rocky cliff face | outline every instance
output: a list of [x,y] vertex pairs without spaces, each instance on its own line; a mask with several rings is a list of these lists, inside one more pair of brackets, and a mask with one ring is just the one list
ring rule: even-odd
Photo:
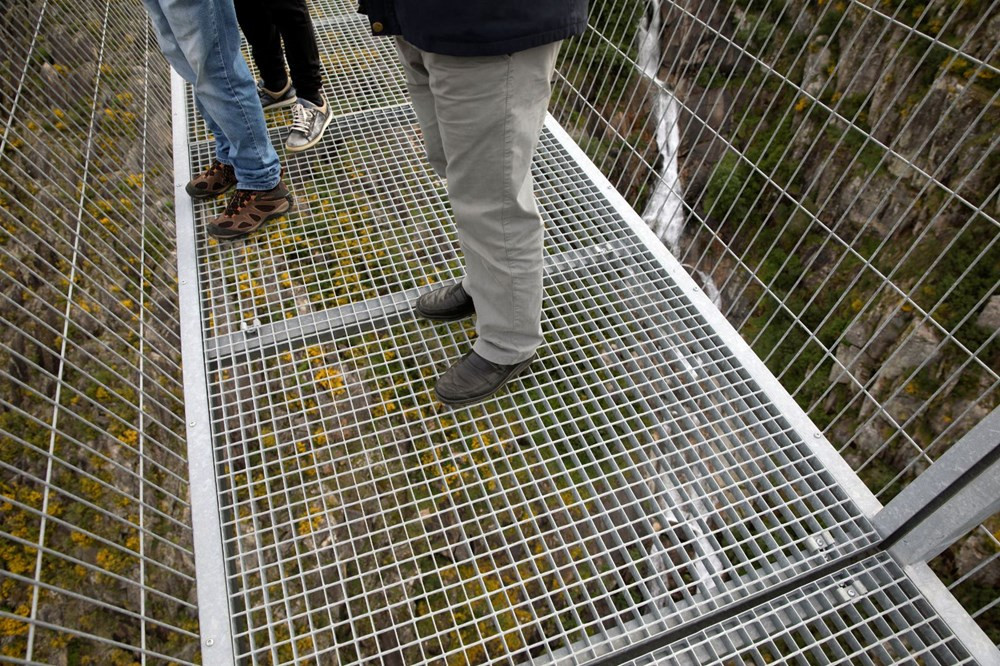
[[[679,2],[664,7],[663,51],[674,60],[663,76],[689,111],[681,126],[681,176],[687,201],[694,212],[683,255],[722,285],[726,312],[749,336],[774,371],[795,379],[787,385],[858,468],[875,452],[893,470],[909,477],[927,462],[913,455],[916,446],[935,457],[946,444],[996,406],[997,328],[991,314],[1000,273],[1000,250],[997,246],[998,183],[996,46],[1000,19],[975,3],[884,3],[876,8],[850,3],[786,4],[757,10],[755,2],[705,10],[703,3]],[[816,334],[824,349],[788,344],[802,325]],[[729,251],[711,248],[721,241]]]
[[[635,44],[635,31],[659,13],[661,64],[657,78],[681,103],[678,187],[690,212],[676,254],[698,276],[708,276],[721,290],[722,310],[884,503],[998,404],[1000,267],[998,110],[1000,17],[984,2],[831,1],[706,3],[652,1],[595,3],[591,24],[608,39],[584,38],[563,70],[569,85],[584,96],[557,97],[556,113],[638,211],[644,210],[664,157],[654,154],[657,85],[628,65],[627,55],[603,52],[599,44]],[[942,558],[945,578],[990,561],[998,542],[985,531]],[[624,94],[587,82],[598,71],[598,82],[624,71]],[[995,560],[975,573],[978,583],[995,586],[999,577]]]

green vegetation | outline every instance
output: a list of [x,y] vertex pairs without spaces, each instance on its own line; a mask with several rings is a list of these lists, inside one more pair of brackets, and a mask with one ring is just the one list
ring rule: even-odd
[[[655,142],[651,141],[651,128],[636,122],[648,95],[649,80],[634,64],[638,58],[637,38],[643,4],[627,0],[608,0],[590,5],[590,27],[583,36],[564,41],[557,69],[560,74],[554,87],[550,110],[594,162],[602,166],[612,182],[627,183],[629,201],[645,202],[651,191],[643,179],[635,180],[630,177],[634,172],[656,162]],[[627,146],[643,146],[638,152],[621,149],[623,138]]]

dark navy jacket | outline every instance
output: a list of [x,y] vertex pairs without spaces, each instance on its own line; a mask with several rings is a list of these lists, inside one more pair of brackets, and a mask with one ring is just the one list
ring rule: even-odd
[[424,51],[453,56],[484,56],[508,54],[560,40],[584,32],[587,20],[587,0],[359,0],[359,12],[367,15],[374,35],[402,35],[406,41]]

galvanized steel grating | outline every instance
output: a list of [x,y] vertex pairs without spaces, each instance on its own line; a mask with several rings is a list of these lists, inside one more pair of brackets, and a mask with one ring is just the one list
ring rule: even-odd
[[[286,182],[294,183],[297,213],[291,220],[283,219],[246,243],[218,245],[200,231],[200,241],[207,250],[201,263],[202,282],[211,288],[206,300],[206,335],[210,338],[241,331],[246,326],[270,324],[294,332],[298,317],[373,299],[459,275],[459,255],[454,232],[439,233],[449,214],[443,186],[423,162],[416,127],[408,107],[353,116],[331,124],[327,140],[318,149],[284,160]],[[212,156],[211,144],[192,144],[193,168],[201,168]],[[218,214],[225,202],[218,200],[205,214]],[[220,346],[216,352],[224,356],[228,350]]]
[[[735,603],[875,544],[877,537],[861,510],[808,446],[740,355],[717,332],[690,291],[634,226],[550,120],[532,169],[547,231],[544,344],[538,362],[508,390],[480,406],[452,411],[435,404],[430,391],[437,376],[464,351],[475,331],[469,322],[435,326],[415,320],[409,309],[419,292],[462,277],[461,259],[444,186],[425,162],[418,128],[387,41],[335,51],[347,43],[371,43],[362,23],[337,7],[316,25],[327,59],[345,64],[342,76],[327,72],[342,104],[325,140],[309,153],[284,156],[285,178],[296,195],[297,211],[244,241],[220,244],[204,235],[204,222],[221,210],[223,202],[196,205],[195,219],[204,344],[228,594],[237,661],[251,663],[579,663],[700,618],[716,618]],[[900,571],[881,559],[857,569],[868,581],[864,610],[816,600],[841,582],[822,581],[759,609],[760,621],[706,630],[704,647],[691,635],[677,651],[748,647],[735,639],[795,617],[786,642],[741,653],[748,662],[795,656],[784,645],[833,662],[844,654],[888,654],[910,644],[935,658],[946,649],[965,656],[951,634]],[[191,172],[205,168],[213,148],[200,125],[188,133]]]
[[[899,456],[872,488],[885,498],[937,457],[983,408],[996,408],[996,329],[974,330],[996,297],[997,186],[988,168],[999,144],[988,114],[998,103],[995,27],[997,3],[800,3],[594,2],[588,35],[565,45],[553,111],[568,129],[549,121],[534,171],[548,226],[546,346],[532,373],[484,407],[449,413],[430,403],[429,386],[467,345],[471,327],[417,324],[409,311],[420,292],[460,277],[461,261],[445,189],[428,169],[390,41],[373,39],[351,0],[313,5],[335,122],[322,149],[285,160],[301,209],[245,243],[212,245],[200,224],[222,204],[199,208],[197,238],[183,193],[171,204],[168,71],[138,0],[21,0],[0,7],[0,219],[0,293],[5,330],[0,347],[0,662],[220,663],[233,626],[241,663],[620,663],[642,654],[644,663],[937,663],[998,662],[963,623],[995,627],[996,594],[973,595],[967,617],[936,578],[877,553],[870,497],[757,360],[571,140],[573,134],[685,263],[720,288],[731,318],[752,342],[779,338],[760,353],[805,408],[832,412],[824,431],[851,453],[853,435],[889,426],[852,466],[869,474]],[[210,158],[210,140],[175,78],[176,181]],[[987,523],[969,540],[993,549],[949,584],[960,598],[1000,564],[995,531]],[[850,334],[875,314],[915,323],[882,351]],[[682,196],[686,229],[663,224]],[[288,111],[272,116],[279,145]],[[855,395],[834,408],[834,393]]]
[[846,569],[841,573],[804,586],[796,591],[726,620],[630,664],[692,665],[731,664],[856,664],[865,665],[911,663],[946,666],[975,663],[968,653],[889,556],[883,554],[869,558]]
[[[549,236],[546,346],[536,367],[512,390],[480,408],[440,412],[429,393],[433,380],[469,341],[471,325],[422,325],[379,300],[388,293],[458,277],[454,233],[440,187],[414,151],[415,121],[407,110],[352,115],[349,140],[344,126],[310,158],[312,179],[290,159],[288,181],[302,184],[300,212],[245,243],[204,244],[201,260],[208,335],[233,332],[239,322],[284,323],[289,334],[284,348],[259,348],[254,359],[220,350],[211,378],[217,458],[221,471],[235,621],[247,655],[265,663],[336,650],[346,662],[398,651],[407,664],[462,654],[499,659],[510,650],[542,654],[583,641],[599,645],[608,626],[643,634],[653,626],[672,626],[797,574],[873,542],[869,526],[671,279],[549,132],[543,138],[536,169]],[[344,302],[360,303],[370,318],[349,335],[331,325],[330,336],[305,347],[295,343],[296,318]],[[835,543],[831,552],[816,543],[825,535]],[[192,155],[205,160],[208,152],[196,144]]]

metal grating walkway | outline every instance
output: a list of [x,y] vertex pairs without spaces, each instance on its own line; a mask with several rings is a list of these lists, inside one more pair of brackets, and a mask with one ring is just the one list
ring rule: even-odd
[[[201,231],[223,202],[179,209],[181,294],[197,287],[199,308],[185,308],[185,353],[197,348],[205,366],[187,370],[189,425],[208,462],[190,464],[197,535],[215,535],[219,549],[197,551],[205,663],[225,663],[230,635],[237,663],[406,664],[621,663],[628,647],[661,635],[669,642],[631,663],[971,663],[971,658],[907,575],[877,549],[869,496],[708,300],[550,117],[533,167],[546,226],[545,347],[525,377],[484,405],[453,411],[434,404],[432,382],[468,347],[472,324],[433,325],[415,320],[408,310],[417,294],[461,277],[461,261],[445,189],[424,161],[419,133],[389,41],[373,39],[350,3],[315,3],[316,26],[337,117],[320,147],[283,160],[298,209],[245,242],[217,243]],[[177,181],[207,166],[213,146],[184,94],[174,104],[189,126],[177,134]],[[847,567],[813,581],[808,575],[840,559]]]

